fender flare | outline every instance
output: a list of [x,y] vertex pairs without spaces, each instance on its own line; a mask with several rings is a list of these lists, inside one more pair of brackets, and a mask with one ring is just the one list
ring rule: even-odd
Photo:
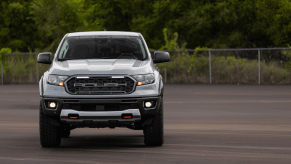
[[44,92],[43,87],[43,76],[42,76],[39,82],[39,87],[40,97],[43,97],[43,90]]
[[163,96],[164,89],[163,80],[162,82],[162,77],[160,74],[159,83],[159,96]]

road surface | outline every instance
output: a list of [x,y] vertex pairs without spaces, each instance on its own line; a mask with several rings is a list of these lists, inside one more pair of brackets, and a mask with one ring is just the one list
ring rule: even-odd
[[39,142],[38,119],[38,107],[40,98],[37,85],[5,85],[0,87],[0,164],[21,164],[25,163],[34,164],[61,163],[80,164],[111,163],[176,163],[201,163],[209,164],[226,163],[235,164],[242,163],[267,164],[272,163],[291,164],[291,86],[262,86],[208,85],[166,85],[164,98],[165,128],[165,144],[161,147],[144,147],[142,131],[136,131],[124,128],[108,129],[92,129],[86,128],[73,130],[70,138],[63,138],[60,148],[42,148]]

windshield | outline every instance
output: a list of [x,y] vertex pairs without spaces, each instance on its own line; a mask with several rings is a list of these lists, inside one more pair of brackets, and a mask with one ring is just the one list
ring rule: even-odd
[[142,41],[139,37],[132,37],[110,36],[99,37],[97,36],[87,36],[83,37],[79,36],[80,37],[69,37],[65,39],[63,43],[57,56],[57,59],[61,61],[63,60],[86,59],[130,59],[143,60],[147,59],[145,48]]

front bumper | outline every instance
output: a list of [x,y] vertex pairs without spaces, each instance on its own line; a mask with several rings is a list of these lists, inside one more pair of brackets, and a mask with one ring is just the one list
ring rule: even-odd
[[[71,124],[77,126],[81,126],[85,125],[86,126],[98,124],[98,127],[106,127],[123,125],[127,125],[141,121],[153,116],[157,114],[159,110],[160,103],[161,97],[146,97],[144,98],[125,98],[103,99],[74,99],[52,98],[42,98],[43,111],[45,115],[50,117],[59,118],[60,121],[64,123]],[[92,104],[105,105],[103,104],[117,105],[134,104],[135,109],[127,109],[116,111],[80,111],[68,108],[68,104],[72,105],[85,104]],[[150,108],[144,108],[144,101],[151,101],[155,102],[154,107]],[[50,102],[53,101],[57,103],[57,109],[49,109],[46,102]],[[122,119],[122,114],[132,114],[133,117],[129,119]],[[68,114],[78,114],[79,118],[77,119],[70,119]]]
[[[95,112],[89,111],[79,111],[67,109],[63,109],[60,116],[60,121],[64,122],[68,124],[72,124],[74,126],[80,126],[84,127],[88,126],[97,127],[113,127],[124,126],[128,126],[133,123],[135,123],[141,121],[141,117],[140,113],[138,109],[131,109],[120,111],[93,111]],[[124,115],[131,115],[132,117],[127,119],[123,119],[122,116]],[[70,119],[69,116],[72,115],[78,116],[78,119]]]

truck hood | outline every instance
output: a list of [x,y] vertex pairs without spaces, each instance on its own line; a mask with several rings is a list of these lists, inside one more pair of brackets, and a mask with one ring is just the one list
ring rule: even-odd
[[120,74],[125,75],[144,74],[151,73],[153,72],[152,65],[150,61],[150,60],[143,61],[131,59],[85,59],[87,60],[81,59],[83,60],[76,60],[58,61],[54,60],[49,70],[49,74],[69,75],[84,74],[98,74],[102,75],[107,74]]

